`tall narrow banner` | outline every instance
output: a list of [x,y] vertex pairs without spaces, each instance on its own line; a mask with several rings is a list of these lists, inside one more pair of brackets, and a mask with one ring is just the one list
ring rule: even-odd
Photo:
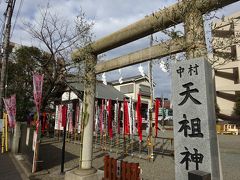
[[158,117],[159,113],[160,101],[159,99],[156,99],[155,104],[155,137],[157,137],[158,131]]
[[133,133],[133,121],[132,106],[132,98],[130,98],[130,102],[128,104],[128,109],[129,121],[130,135],[134,134]]
[[13,95],[9,98],[3,98],[4,103],[5,107],[6,110],[8,115],[9,125],[10,128],[14,128],[15,124],[16,110],[16,95]]
[[76,131],[78,130],[79,116],[79,106],[77,103],[75,107],[75,113],[76,111],[75,116],[75,127],[74,127]]
[[104,99],[102,99],[101,109],[100,114],[100,134],[102,135],[104,127],[103,128],[103,123],[104,109]]
[[122,103],[118,102],[118,121],[117,119],[118,122],[117,127],[118,125],[117,129],[117,133],[120,134],[120,130],[121,126],[120,128],[121,122],[121,104]]
[[139,140],[141,143],[142,139],[142,122],[141,107],[141,96],[142,95],[138,94],[137,106],[136,110],[137,108],[137,117],[138,131]]
[[95,135],[97,136],[98,130],[99,128],[98,129],[99,121],[98,123],[99,119],[99,112],[98,103],[96,99],[95,104]]
[[54,129],[57,130],[58,130],[58,121],[59,109],[59,105],[56,105],[55,114],[55,124]]
[[67,105],[63,105],[62,108],[61,112],[62,122],[62,127],[66,127],[67,123],[67,118],[68,110],[68,106]]
[[59,105],[58,112],[58,126],[57,124],[58,130],[63,130],[62,121],[62,106],[64,105]]
[[150,108],[148,108],[147,113],[147,122],[146,133],[148,137],[150,134],[150,112],[149,114]]
[[108,133],[110,137],[111,140],[113,137],[112,121],[112,101],[110,98],[108,101],[108,105],[107,109],[108,113]]
[[105,98],[104,110],[103,117],[104,131],[105,135],[109,134],[108,133],[107,131],[108,129],[108,122],[107,124],[108,119],[107,116],[108,118],[107,110],[108,102]]
[[132,105],[131,106],[132,120],[132,133],[135,134],[136,132],[136,124],[135,120],[136,122],[135,117],[134,104],[133,100],[131,103]]
[[78,133],[82,132],[81,131],[82,115],[83,113],[83,106],[82,102],[79,101],[79,111],[78,115],[79,113],[78,120]]
[[130,131],[129,130],[129,116],[128,107],[128,103],[124,97],[124,135],[129,135]]
[[39,122],[39,117],[41,104],[42,98],[42,91],[43,81],[44,75],[36,74],[34,74],[33,77],[33,88],[34,100],[36,107],[36,108],[38,115],[37,125],[36,129],[38,130]]
[[16,94],[15,94],[10,97],[11,99],[11,109],[12,119],[13,123],[12,123],[14,128],[16,121]]
[[73,118],[72,120],[73,112],[73,104],[71,103],[69,104],[68,104],[67,119],[67,130],[69,133],[73,133]]
[[36,172],[37,165],[38,151],[38,146],[39,144],[38,139],[38,135],[39,123],[40,125],[39,120],[40,110],[42,98],[42,91],[43,81],[44,75],[36,74],[34,74],[33,77],[33,89],[34,101],[35,103],[38,116],[37,115],[36,129],[35,134],[36,132],[36,141],[34,151],[33,161],[32,172]]
[[118,134],[118,118],[119,120],[118,115],[118,104],[119,106],[118,101],[116,101],[116,103],[114,105],[114,127],[113,131],[117,134]]

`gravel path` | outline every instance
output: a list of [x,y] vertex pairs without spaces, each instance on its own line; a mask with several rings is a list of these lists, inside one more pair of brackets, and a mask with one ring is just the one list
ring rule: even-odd
[[[142,170],[142,175],[141,175],[144,180],[174,180],[174,157],[167,155],[163,155],[162,156],[160,152],[155,158],[154,162],[149,161],[138,157],[138,150],[134,153],[137,157],[128,156],[124,157],[119,154],[115,153],[110,153],[111,157],[122,159],[129,162],[138,162]],[[226,135],[218,135],[221,155],[221,161],[223,172],[223,180],[239,180],[240,174],[239,168],[240,166],[240,136]],[[45,147],[42,156],[45,156],[44,160],[46,165],[42,165],[44,170],[36,174],[34,179],[42,179],[46,180],[51,179],[63,179],[63,176],[59,176],[60,168],[61,151],[62,143],[57,141],[53,141],[45,144]],[[78,144],[70,143],[66,143],[66,154],[65,171],[70,170],[78,166],[79,154],[80,148]],[[101,151],[99,147],[93,149],[94,155],[93,166],[98,169],[103,169],[103,156],[108,153]],[[170,141],[167,141],[163,149],[172,150],[171,146]],[[162,139],[157,141],[159,143],[157,147],[158,152],[162,151]],[[172,137],[172,132],[166,132],[159,136]],[[147,153],[143,152],[141,157],[145,158]],[[114,150],[114,148],[111,149]]]

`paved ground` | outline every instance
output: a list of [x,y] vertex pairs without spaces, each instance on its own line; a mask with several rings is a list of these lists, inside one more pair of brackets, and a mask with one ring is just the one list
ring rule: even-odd
[[17,163],[16,165],[16,160],[14,159],[12,154],[8,153],[3,153],[5,154],[0,154],[0,179],[3,180],[24,180],[28,178],[22,173],[20,168],[19,167]]
[[[141,175],[144,180],[174,180],[174,157],[166,155],[161,155],[162,149],[170,150],[172,149],[170,141],[165,142],[164,147],[160,139],[158,145],[156,149],[158,154],[155,158],[154,162],[149,162],[148,160],[140,159],[137,152],[134,153],[135,157],[128,156],[126,157],[120,155],[114,152],[110,154],[113,157],[122,159],[126,161],[133,162],[139,162],[142,170],[142,175]],[[223,180],[239,180],[240,174],[239,168],[240,166],[240,136],[226,135],[219,135],[219,140],[221,156],[221,161],[223,172]],[[56,141],[46,141],[42,147],[42,151],[41,158],[45,161],[42,165],[43,170],[37,173],[29,179],[42,179],[47,180],[54,179],[65,179],[60,173],[60,164],[62,143],[55,140]],[[80,149],[78,144],[70,143],[66,143],[66,154],[65,171],[70,170],[78,166],[78,161],[79,153]],[[106,153],[99,149],[98,145],[94,150],[94,157],[93,166],[98,169],[103,169],[103,158]],[[171,136],[171,132],[165,132],[163,136],[167,137]],[[146,157],[146,152],[142,152],[142,158]],[[112,152],[117,149],[112,148]]]
[[[21,180],[25,177],[23,173],[21,173],[21,171],[18,165],[17,164],[15,159],[11,153],[7,152],[6,152],[2,154],[0,150],[0,179],[3,180]],[[0,149],[1,147],[2,140],[1,135],[2,135],[0,132]]]

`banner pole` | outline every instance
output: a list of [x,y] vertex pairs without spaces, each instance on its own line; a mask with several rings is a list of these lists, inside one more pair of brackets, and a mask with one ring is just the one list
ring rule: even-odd
[[32,168],[32,173],[36,172],[37,167],[38,153],[39,148],[40,144],[41,130],[40,113],[40,109],[42,96],[42,89],[44,76],[43,74],[41,75],[37,74],[33,74],[33,92],[35,105],[36,105],[37,114],[36,131],[35,129],[36,137],[36,141],[34,149],[33,163]]
[[3,114],[2,125],[2,140],[1,149],[1,153],[4,153],[4,150],[5,146],[4,148],[5,142],[5,123],[4,116]]
[[6,113],[4,114],[5,118],[5,150],[7,153],[8,149],[8,117]]

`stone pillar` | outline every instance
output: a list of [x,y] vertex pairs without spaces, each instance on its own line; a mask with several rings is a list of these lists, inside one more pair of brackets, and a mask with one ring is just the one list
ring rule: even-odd
[[184,0],[186,4],[185,8],[187,9],[184,19],[184,26],[186,41],[187,47],[186,56],[187,54],[187,59],[190,59],[205,56],[206,58],[207,54],[207,50],[205,40],[204,23],[201,11],[195,8],[195,6],[196,0]]
[[[207,50],[205,40],[204,24],[201,11],[195,7],[196,0],[183,0],[187,13],[184,14],[184,24],[187,49],[186,51],[187,59],[192,61],[179,62],[174,65],[172,69],[173,98],[174,124],[174,135],[175,157],[175,176],[176,180],[182,180],[187,179],[187,172],[193,170],[200,170],[211,173],[211,179],[216,180],[222,179],[221,173],[218,146],[217,144],[216,127],[215,123],[216,119],[214,109],[214,95],[211,66],[207,60]],[[199,156],[197,161],[194,156]],[[193,98],[192,93],[195,97]]]
[[85,131],[81,132],[83,137],[82,142],[83,143],[81,152],[80,156],[81,158],[79,164],[80,169],[84,170],[88,170],[92,169],[92,155],[93,135],[93,130],[94,110],[95,94],[96,84],[96,80],[95,67],[97,60],[97,56],[89,53],[86,57],[85,66],[85,74],[84,91],[83,112],[83,116],[84,130]]
[[74,169],[70,171],[67,171],[65,175],[65,180],[94,180],[101,179],[103,178],[103,174],[101,171],[97,171],[96,169],[92,167],[93,145],[93,129],[94,113],[95,97],[96,81],[96,77],[95,68],[97,61],[97,57],[95,54],[91,53],[91,48],[87,50],[88,46],[86,49],[84,49],[79,57],[85,60],[85,65],[84,88],[83,111],[82,117],[82,121],[83,129],[85,130],[81,130],[81,136],[82,136],[81,140],[82,146],[81,144],[80,151],[79,168]]
[[14,134],[12,140],[12,144],[11,151],[14,153],[18,153],[19,146],[19,142],[21,133],[20,128],[21,125],[20,122],[16,121],[15,127],[14,130]]

